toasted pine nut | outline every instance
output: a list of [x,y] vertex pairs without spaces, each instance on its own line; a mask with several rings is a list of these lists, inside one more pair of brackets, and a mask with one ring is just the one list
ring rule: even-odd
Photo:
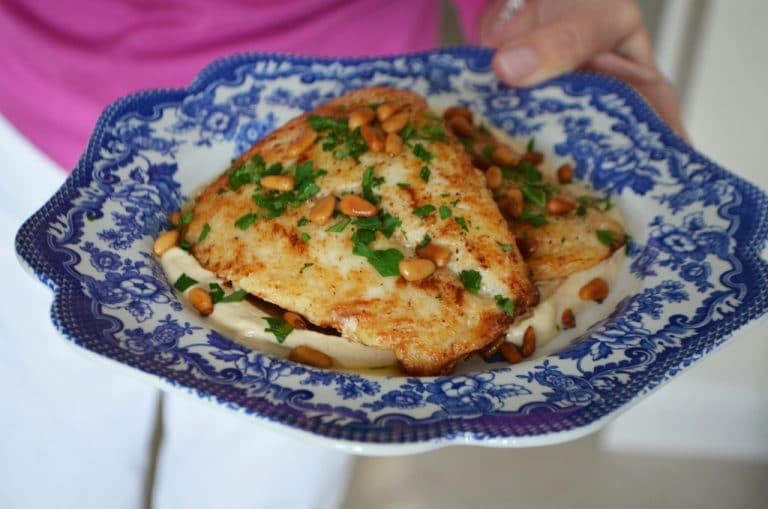
[[516,237],[516,244],[520,252],[523,259],[527,259],[531,257],[535,252],[538,246],[538,242],[534,239],[521,237]]
[[333,195],[329,195],[322,198],[318,199],[310,210],[308,215],[310,220],[313,224],[322,225],[326,224],[331,217],[335,208],[336,200]]
[[340,202],[340,209],[345,215],[356,217],[368,217],[376,215],[377,211],[377,207],[359,196],[349,194],[343,197]]
[[261,186],[267,189],[282,191],[290,191],[294,189],[295,183],[295,178],[291,175],[267,175],[269,176],[262,177],[260,181]]
[[495,189],[499,188],[502,184],[503,180],[503,176],[501,170],[498,166],[491,166],[486,170],[485,175],[486,182],[487,186],[491,189]]
[[297,158],[313,145],[319,135],[314,129],[307,129],[296,138],[288,148],[286,152],[289,158]]
[[291,350],[288,357],[291,360],[295,362],[320,368],[330,368],[333,364],[333,359],[324,353],[305,345],[299,345]]
[[413,282],[422,280],[430,276],[435,271],[436,267],[435,263],[431,260],[423,258],[412,257],[404,259],[399,262],[399,267],[400,273],[405,280]]
[[562,215],[566,214],[570,212],[576,208],[576,203],[562,198],[556,197],[552,197],[548,199],[546,205],[547,209],[551,214],[556,215]]
[[505,341],[500,347],[500,351],[503,357],[511,364],[516,364],[522,361],[523,356],[520,350],[515,344],[509,343]]
[[360,128],[362,137],[371,151],[376,152],[382,152],[384,148],[384,143],[381,137],[377,131],[370,125],[364,125]]
[[196,287],[189,291],[188,298],[191,304],[201,315],[206,316],[210,315],[213,312],[214,306],[212,299],[209,293],[202,288]]
[[558,181],[562,184],[564,184],[572,182],[573,174],[573,169],[571,164],[565,163],[559,167],[557,171],[557,175]]
[[295,329],[307,329],[307,324],[302,316],[294,312],[289,311],[285,311],[282,317],[284,321],[285,321]]
[[502,200],[502,204],[505,210],[511,217],[516,218],[522,216],[524,205],[523,196],[521,190],[516,188],[511,188],[505,192]]
[[417,253],[419,257],[429,259],[438,267],[444,267],[450,260],[452,253],[450,249],[431,242],[426,246],[422,248],[417,248]]
[[384,103],[379,106],[376,111],[376,116],[380,122],[384,122],[395,113],[398,109],[396,106],[390,103]]
[[561,318],[561,322],[564,328],[567,329],[574,328],[576,325],[575,317],[572,309],[568,308],[563,311]]
[[371,109],[366,107],[364,108],[359,108],[355,110],[350,114],[348,122],[348,126],[349,130],[353,130],[358,127],[369,124],[372,122],[375,117],[375,112]]
[[530,163],[534,165],[537,165],[544,161],[544,156],[542,152],[535,151],[531,151],[524,154],[522,158],[525,161]]
[[165,232],[157,237],[153,245],[153,252],[155,256],[160,257],[169,249],[177,244],[179,237],[179,231],[174,229]]
[[181,220],[181,213],[180,211],[176,211],[169,215],[168,220],[170,224],[174,227],[178,227],[179,224]]
[[492,342],[481,349],[479,351],[480,354],[484,359],[489,360],[497,353],[505,341],[505,336],[502,335],[498,338]]
[[526,330],[523,337],[523,343],[520,349],[523,357],[528,357],[533,354],[536,348],[536,336],[535,331],[531,325]]
[[443,114],[443,118],[447,121],[456,116],[464,117],[467,121],[471,123],[473,119],[473,114],[467,107],[461,106],[455,105],[457,106],[452,106],[445,110]]
[[409,113],[406,111],[401,111],[389,117],[389,118],[382,122],[382,130],[387,133],[394,133],[398,132],[405,127],[408,122],[409,118]]
[[403,146],[403,142],[400,136],[396,133],[388,133],[385,140],[385,152],[390,156],[394,156],[399,155],[402,151]]
[[462,116],[453,116],[446,122],[451,131],[458,135],[466,136],[470,136],[474,134],[475,129],[471,122],[466,118]]
[[609,292],[609,287],[606,281],[601,278],[594,278],[582,287],[579,291],[579,297],[583,300],[601,301],[605,299]]
[[520,155],[512,149],[509,145],[503,144],[498,144],[492,152],[491,158],[497,165],[510,167],[518,164],[520,160]]

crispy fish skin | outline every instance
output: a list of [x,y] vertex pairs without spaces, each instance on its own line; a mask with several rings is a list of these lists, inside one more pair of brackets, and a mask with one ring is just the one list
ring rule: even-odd
[[[307,122],[308,114],[297,117],[256,144],[232,166],[236,167],[258,154],[269,164],[281,162],[286,168],[297,162],[310,161],[328,173],[315,179],[320,189],[318,195],[275,218],[257,220],[243,231],[234,224],[246,214],[265,212],[251,199],[258,186],[250,182],[232,191],[227,172],[214,181],[195,199],[193,219],[184,233],[194,256],[206,268],[260,298],[299,313],[316,325],[336,328],[347,339],[378,348],[393,350],[406,373],[421,375],[445,374],[459,358],[483,347],[503,334],[512,320],[494,301],[497,295],[514,300],[520,313],[536,303],[538,296],[511,233],[485,185],[483,175],[473,167],[467,154],[420,97],[405,91],[377,87],[357,90],[318,107],[312,114],[344,119],[355,109],[387,101],[408,112],[409,122],[418,129],[425,125],[436,126],[445,133],[439,140],[411,140],[397,156],[368,150],[356,161],[352,158],[336,159],[330,150],[323,149],[323,135],[298,158],[292,156],[291,147],[313,129]],[[363,174],[368,167],[385,180],[374,190],[381,197],[380,209],[399,218],[402,223],[388,239],[380,231],[370,247],[379,250],[395,248],[407,258],[415,255],[416,247],[428,234],[432,241],[451,250],[451,262],[419,282],[407,282],[401,277],[382,277],[365,257],[355,255],[352,236],[356,228],[351,224],[340,233],[326,230],[345,216],[338,216],[325,225],[299,224],[319,198],[332,194],[339,197],[346,193],[361,195]],[[483,280],[479,293],[467,292],[459,277],[461,271],[478,270]],[[422,218],[412,212],[426,205],[444,208],[442,217],[438,209]],[[433,156],[428,163],[417,155],[416,144]],[[424,178],[423,167],[431,169],[428,179]],[[205,224],[209,232],[199,241]]]

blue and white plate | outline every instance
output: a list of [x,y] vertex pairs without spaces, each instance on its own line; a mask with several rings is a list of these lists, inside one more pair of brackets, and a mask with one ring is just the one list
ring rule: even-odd
[[[235,56],[212,63],[186,90],[149,90],[118,101],[103,112],[77,169],[53,198],[24,224],[17,237],[17,251],[24,264],[56,293],[51,316],[58,330],[77,347],[147,376],[166,389],[188,392],[253,420],[353,451],[371,454],[402,454],[450,444],[521,446],[562,442],[594,431],[644,395],[721,346],[738,330],[762,317],[768,305],[768,268],[761,257],[768,229],[766,196],[754,186],[712,163],[673,133],[632,89],[610,78],[587,74],[570,74],[534,88],[513,90],[498,83],[491,70],[489,49],[461,48],[385,58],[363,59],[323,59],[261,54]],[[525,363],[512,366],[499,362],[469,364],[452,376],[428,378],[365,376],[310,368],[242,347],[207,327],[205,320],[181,304],[150,251],[154,238],[190,193],[226,168],[232,158],[291,117],[352,89],[373,84],[405,88],[424,94],[436,107],[463,103],[515,138],[532,138],[553,164],[573,161],[576,176],[597,191],[611,194],[627,220],[634,245],[610,299],[583,318],[580,334],[560,337]]]

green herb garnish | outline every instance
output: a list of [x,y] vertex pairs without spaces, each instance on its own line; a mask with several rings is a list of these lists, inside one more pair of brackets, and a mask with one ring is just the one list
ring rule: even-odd
[[478,271],[474,270],[466,270],[460,272],[460,278],[463,285],[466,290],[471,293],[478,293],[481,287],[481,275]]
[[378,205],[381,201],[380,197],[373,192],[373,188],[378,187],[385,182],[384,177],[374,177],[374,167],[370,166],[363,172],[362,184],[363,196],[366,200],[375,205]]
[[512,246],[511,244],[507,244],[499,243],[500,248],[502,252],[507,253],[511,252],[512,248]]
[[336,223],[326,229],[327,232],[338,233],[343,232],[344,230],[351,221],[351,217],[344,217]]
[[518,219],[522,221],[527,222],[535,227],[539,227],[549,223],[543,215],[535,213],[528,208],[524,209],[522,214]]
[[425,166],[421,168],[420,175],[421,179],[425,182],[428,182],[431,174],[431,170],[427,167]]
[[198,239],[198,243],[203,241],[208,235],[210,233],[211,229],[210,225],[207,223],[205,223],[199,235]]
[[293,327],[280,317],[264,317],[270,327],[265,329],[266,332],[271,332],[276,338],[279,343],[283,343],[289,334],[293,331]]
[[242,230],[247,230],[261,215],[254,213],[249,213],[239,218],[235,223],[236,227]]
[[440,205],[438,211],[439,209],[439,215],[441,219],[445,219],[451,216],[452,214],[452,210],[448,207],[444,205]]
[[423,161],[428,164],[432,161],[434,157],[432,153],[425,149],[421,143],[416,143],[413,148],[412,151],[414,155]]
[[468,232],[469,230],[468,224],[466,220],[462,217],[454,217],[455,222],[460,225],[462,229]]
[[298,220],[297,225],[299,227],[301,227],[306,225],[310,223],[310,221],[309,219],[305,217],[302,217]]
[[524,184],[520,189],[526,201],[543,207],[546,206],[547,200],[547,194],[546,189],[542,186],[534,184]]
[[300,236],[301,240],[306,243],[311,239],[311,237],[308,233],[304,232],[302,232]]
[[511,317],[515,317],[515,304],[511,299],[503,297],[502,295],[496,295],[494,297],[498,307],[504,311],[505,313]]
[[435,206],[431,204],[427,204],[414,210],[412,214],[423,218],[425,217],[436,210]]
[[183,272],[179,277],[174,283],[174,287],[181,292],[185,291],[189,288],[197,284],[198,281],[188,276]]
[[406,188],[410,188],[411,186],[411,184],[404,182],[399,182],[398,181],[397,186],[404,189]]
[[311,127],[317,132],[322,134],[321,143],[322,149],[327,152],[332,152],[334,158],[339,159],[352,158],[356,159],[368,150],[368,148],[360,132],[359,126],[350,132],[348,125],[348,120],[345,118],[338,119],[330,117],[315,115],[310,115],[307,120]]
[[[398,250],[393,248],[382,250],[376,250],[372,249],[367,245],[361,242],[357,242],[353,249],[353,254],[365,257],[368,261],[383,277],[400,276],[399,267],[399,263],[405,256]],[[359,232],[368,230],[360,230]]]
[[597,237],[602,244],[608,245],[612,245],[616,243],[618,239],[618,232],[611,230],[604,230],[598,229],[596,232]]
[[535,138],[532,137],[529,141],[527,145],[526,150],[528,152],[533,152],[535,149]]
[[426,247],[426,246],[430,244],[431,240],[430,236],[427,234],[425,234],[421,242],[419,242],[418,247],[418,248],[422,249]]
[[303,266],[299,271],[299,273],[303,273],[305,269],[306,269],[314,265],[314,263],[308,262],[306,264],[305,262]]

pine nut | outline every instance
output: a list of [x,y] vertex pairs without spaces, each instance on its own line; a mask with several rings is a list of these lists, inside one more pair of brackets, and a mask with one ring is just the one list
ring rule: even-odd
[[176,211],[171,214],[168,218],[169,223],[174,227],[178,227],[181,220],[181,213],[180,211]]
[[528,357],[534,353],[536,346],[536,338],[535,331],[531,325],[526,330],[523,337],[523,343],[520,349],[523,357]]
[[160,257],[169,249],[177,244],[179,237],[179,231],[174,229],[165,232],[157,237],[153,245],[153,252],[155,256]]
[[562,184],[564,184],[572,182],[573,174],[573,169],[571,164],[566,163],[560,166],[557,171],[557,175],[558,181]]
[[390,117],[398,110],[393,104],[389,103],[384,103],[379,106],[376,111],[376,115],[379,121],[382,122],[386,121]]
[[509,145],[503,144],[499,144],[494,149],[491,156],[492,161],[498,165],[509,167],[517,165],[520,160],[520,155],[512,149]]
[[599,302],[605,299],[610,291],[607,282],[601,278],[594,278],[582,287],[579,291],[579,297],[583,300],[590,300]]
[[524,154],[521,159],[531,164],[536,165],[540,164],[544,160],[544,156],[542,152],[535,151],[531,151]]
[[561,323],[565,329],[570,329],[575,327],[576,325],[575,317],[573,311],[569,308],[563,311],[561,318]]
[[294,176],[288,175],[270,175],[261,178],[260,182],[261,186],[267,189],[282,191],[290,191],[294,189],[295,184],[295,180]]
[[407,281],[413,282],[422,280],[430,276],[435,271],[436,267],[435,263],[432,260],[414,257],[401,260],[399,263],[399,268],[401,276]]
[[313,145],[319,135],[314,129],[309,129],[301,133],[301,135],[295,139],[291,145],[287,148],[287,152],[288,157],[293,159],[297,158]]
[[361,134],[366,144],[372,152],[382,152],[384,148],[384,143],[381,137],[377,131],[370,125],[363,125],[360,129]]
[[358,127],[369,124],[373,121],[375,117],[375,112],[371,109],[366,107],[364,108],[359,108],[355,110],[350,114],[348,122],[348,127],[350,131],[351,131]]
[[504,194],[502,202],[505,210],[511,217],[516,218],[522,216],[524,205],[523,196],[521,190],[516,188],[512,188],[507,190]]
[[307,324],[302,316],[294,312],[289,311],[285,311],[282,317],[284,321],[285,321],[295,329],[307,329]]
[[417,248],[417,253],[419,257],[430,260],[438,267],[443,267],[447,265],[450,260],[452,253],[450,249],[431,242],[426,246],[422,248]]
[[196,287],[188,292],[188,298],[191,304],[201,315],[206,316],[210,315],[213,312],[214,306],[212,299],[209,293],[200,287]]
[[453,116],[446,122],[451,131],[458,135],[465,136],[470,136],[475,133],[475,129],[471,122],[466,118],[462,116]]
[[557,197],[553,197],[548,200],[546,205],[547,209],[551,214],[556,215],[562,215],[566,214],[570,212],[576,208],[576,203]]
[[491,166],[486,170],[485,175],[486,182],[487,186],[491,189],[495,189],[499,188],[502,184],[503,180],[503,176],[501,170],[498,166]]
[[511,343],[505,341],[500,347],[500,351],[503,357],[511,364],[516,364],[521,362],[523,357],[521,352],[519,348],[515,345]]
[[354,217],[368,217],[376,215],[377,211],[377,207],[361,197],[354,195],[345,195],[340,202],[340,211],[346,215]]
[[388,133],[385,140],[385,151],[389,156],[393,157],[400,154],[402,151],[403,146],[403,142],[400,136],[396,133]]
[[322,198],[318,199],[310,210],[308,215],[310,220],[313,224],[322,225],[326,224],[332,216],[335,208],[336,200],[333,195],[329,195]]
[[382,123],[382,130],[387,133],[396,133],[403,129],[409,120],[409,113],[406,111],[402,111],[395,114],[390,117]]
[[452,106],[445,110],[443,114],[444,120],[448,121],[452,118],[458,116],[465,118],[470,124],[473,120],[473,113],[466,107],[456,105],[458,106]]
[[330,368],[333,364],[333,359],[324,353],[305,345],[299,345],[291,350],[288,357],[292,361],[320,368]]
[[538,246],[538,242],[534,239],[530,238],[518,237],[516,239],[516,244],[520,252],[523,259],[527,259],[531,257],[535,252]]

